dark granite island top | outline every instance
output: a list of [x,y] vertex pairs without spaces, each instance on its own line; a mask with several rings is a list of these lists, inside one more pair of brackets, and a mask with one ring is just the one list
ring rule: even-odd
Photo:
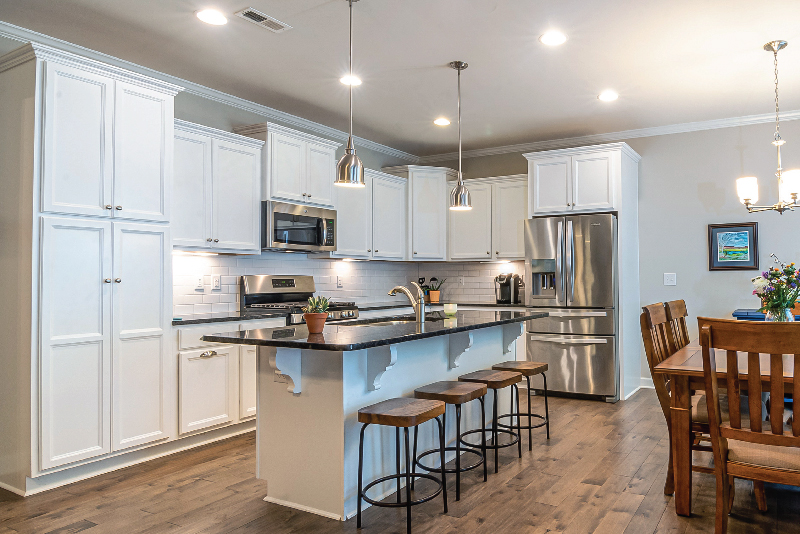
[[[326,324],[322,334],[309,334],[306,325],[297,325],[286,327],[261,329],[205,335],[202,340],[209,342],[334,351],[352,351],[474,330],[546,317],[547,313],[533,310],[519,311],[496,311],[470,310],[459,311],[453,316],[448,316],[440,311],[427,313],[425,324],[416,324],[413,316],[385,317],[373,319],[335,322]],[[383,324],[398,321],[407,321],[394,324]]]

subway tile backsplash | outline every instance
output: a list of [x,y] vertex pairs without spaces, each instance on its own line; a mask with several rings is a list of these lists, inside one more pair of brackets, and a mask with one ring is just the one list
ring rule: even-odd
[[[401,302],[401,297],[388,297],[387,292],[396,285],[405,285],[422,277],[448,278],[442,288],[442,299],[464,302],[494,303],[494,278],[498,273],[514,272],[522,275],[523,262],[497,263],[463,262],[411,262],[347,261],[289,253],[264,253],[259,256],[208,255],[184,253],[176,253],[173,257],[173,316],[178,317],[238,310],[238,282],[241,275],[256,274],[313,275],[318,295],[323,295],[339,300],[351,300],[359,304],[397,300]],[[221,289],[212,291],[212,278],[215,274],[221,276]],[[197,287],[198,279],[202,279],[202,289]],[[342,287],[337,287],[337,277],[342,283]]]

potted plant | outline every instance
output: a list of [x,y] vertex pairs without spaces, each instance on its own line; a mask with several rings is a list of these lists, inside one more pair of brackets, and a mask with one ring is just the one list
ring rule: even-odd
[[432,303],[439,303],[440,299],[440,289],[446,280],[446,278],[440,281],[435,277],[431,277],[428,288],[429,302]]
[[310,334],[319,334],[323,332],[324,325],[328,316],[329,299],[323,296],[309,297],[307,306],[303,307],[304,318]]
[[793,262],[787,265],[779,261],[773,253],[772,256],[779,267],[773,267],[766,271],[762,272],[762,275],[751,279],[755,287],[753,294],[760,298],[762,305],[759,311],[765,313],[767,321],[794,321],[792,310],[800,296],[800,273]]

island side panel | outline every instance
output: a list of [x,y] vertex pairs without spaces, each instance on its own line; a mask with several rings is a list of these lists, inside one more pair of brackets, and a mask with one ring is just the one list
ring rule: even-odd
[[[258,347],[257,478],[267,480],[267,501],[337,519],[343,519],[344,427],[342,365],[342,352],[284,349],[269,347]],[[302,391],[296,394],[287,391],[288,381],[276,381],[275,370],[270,361],[277,351],[290,350],[290,357],[301,357]]]

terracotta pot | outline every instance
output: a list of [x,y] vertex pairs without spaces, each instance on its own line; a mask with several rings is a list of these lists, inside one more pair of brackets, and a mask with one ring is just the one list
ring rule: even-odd
[[305,313],[304,318],[310,334],[319,334],[323,332],[324,325],[328,315],[325,311],[321,313]]
[[431,290],[428,292],[429,296],[429,302],[432,303],[439,303],[440,299],[440,291],[436,290]]

